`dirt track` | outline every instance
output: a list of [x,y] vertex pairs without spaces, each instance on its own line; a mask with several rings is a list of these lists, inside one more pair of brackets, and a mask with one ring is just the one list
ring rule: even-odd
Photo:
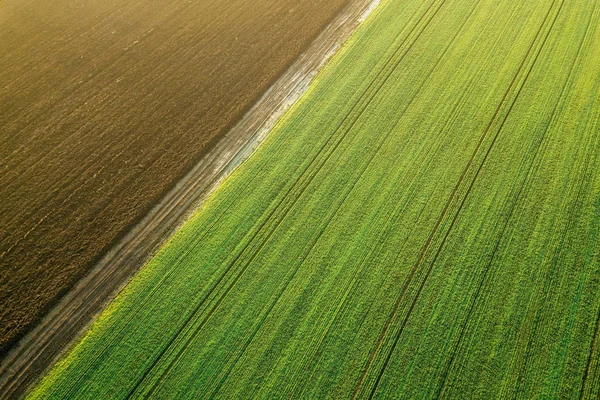
[[136,223],[213,147],[292,63],[341,9],[347,0],[298,1],[294,0],[198,0],[109,2],[93,0],[7,0],[0,3],[0,234],[0,357],[58,301]]
[[280,115],[297,99],[322,65],[336,49],[351,33],[378,1],[366,0],[353,0],[314,41],[307,50],[271,87],[258,102],[191,170],[147,215],[144,219],[132,228],[52,310],[33,331],[29,333],[5,359],[0,367],[0,395],[8,397],[19,397],[61,353],[114,295],[126,284],[131,277],[148,259],[156,249],[201,202],[228,173],[247,157],[261,141]]

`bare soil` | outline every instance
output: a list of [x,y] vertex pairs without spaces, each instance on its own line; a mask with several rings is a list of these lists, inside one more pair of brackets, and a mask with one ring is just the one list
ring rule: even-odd
[[215,144],[237,122],[341,10],[348,0],[196,0],[135,0],[131,2],[10,0],[0,2],[0,302],[0,358],[56,304],[118,240],[122,238]]

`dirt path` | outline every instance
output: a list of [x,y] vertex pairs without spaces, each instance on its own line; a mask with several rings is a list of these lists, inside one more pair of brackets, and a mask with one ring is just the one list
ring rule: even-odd
[[133,0],[128,2],[17,0],[4,0],[0,2],[0,278],[0,360],[91,270],[104,254],[116,245],[234,126],[348,4],[350,0],[193,0]]
[[173,190],[102,259],[19,344],[3,361],[0,367],[0,398],[21,398],[29,386],[36,381],[74,341],[104,307],[126,284],[130,279],[148,260],[160,246],[186,219],[233,169],[249,156],[262,141],[281,115],[299,98],[322,66],[375,7],[380,0],[353,0],[317,38],[306,52],[285,72],[260,100],[190,172],[176,186]]

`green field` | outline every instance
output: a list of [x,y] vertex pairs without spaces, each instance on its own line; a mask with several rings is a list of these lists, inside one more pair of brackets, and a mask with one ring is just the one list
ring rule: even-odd
[[307,93],[281,121],[258,151],[243,164],[121,293],[78,344],[31,393],[32,398],[348,398],[599,398],[600,394],[600,94],[600,0],[385,0],[320,74]]

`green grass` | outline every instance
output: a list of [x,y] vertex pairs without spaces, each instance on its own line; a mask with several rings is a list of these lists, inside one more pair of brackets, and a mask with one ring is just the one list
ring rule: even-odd
[[598,398],[600,394],[600,340],[598,336],[600,301],[600,2],[573,0],[385,0],[329,64],[253,156],[240,167],[111,304],[74,349],[32,390],[31,398],[327,398]]

